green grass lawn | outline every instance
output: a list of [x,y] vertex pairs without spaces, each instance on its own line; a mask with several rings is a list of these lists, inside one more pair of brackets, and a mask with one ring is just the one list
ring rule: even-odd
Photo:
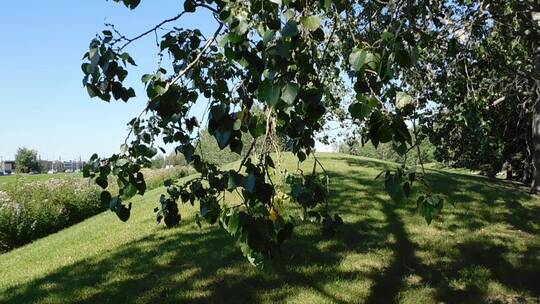
[[[217,227],[204,226],[199,230],[193,219],[194,210],[186,205],[181,207],[183,221],[181,227],[169,229],[156,225],[153,211],[162,189],[151,190],[144,198],[135,199],[131,220],[123,224],[110,212],[103,213],[62,231],[0,256],[0,303],[60,303],[77,302],[112,303],[224,303],[389,303],[393,302],[410,303],[536,303],[534,297],[540,297],[540,200],[526,194],[526,189],[507,183],[447,170],[429,170],[429,178],[436,192],[445,194],[456,206],[446,205],[443,212],[429,227],[420,215],[416,214],[414,202],[396,207],[382,189],[382,181],[373,179],[387,164],[383,162],[338,154],[320,154],[322,162],[331,175],[331,206],[342,215],[345,222],[335,239],[324,240],[317,225],[304,224],[296,228],[293,239],[285,244],[282,254],[276,258],[263,270],[254,269],[243,257],[228,235]],[[291,170],[297,166],[290,156],[285,163]],[[313,162],[307,160],[303,167],[309,170]]]

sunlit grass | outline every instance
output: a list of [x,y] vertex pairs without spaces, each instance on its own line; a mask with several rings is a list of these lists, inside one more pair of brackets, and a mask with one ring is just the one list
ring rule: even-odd
[[[320,158],[331,176],[331,208],[343,216],[345,224],[333,240],[323,240],[318,225],[304,224],[296,228],[294,239],[286,244],[281,255],[277,257],[262,271],[248,265],[228,235],[217,227],[204,226],[200,230],[192,218],[195,210],[192,206],[180,206],[183,222],[179,228],[169,229],[156,225],[153,210],[163,189],[151,190],[145,197],[135,199],[131,220],[123,224],[110,212],[100,214],[72,227],[0,256],[0,303],[64,303],[69,302],[130,303],[226,302],[233,303],[387,303],[391,302],[416,303],[464,302],[475,303],[513,300],[517,298],[534,303],[534,297],[540,296],[540,205],[537,199],[526,194],[526,190],[503,182],[446,170],[429,170],[430,181],[435,192],[444,194],[456,206],[448,205],[429,227],[420,215],[415,214],[413,202],[399,206],[390,203],[380,181],[374,179],[381,169],[392,164],[338,154],[321,154]],[[293,172],[298,164],[287,155],[284,165]],[[301,167],[310,171],[313,162],[309,160]]]

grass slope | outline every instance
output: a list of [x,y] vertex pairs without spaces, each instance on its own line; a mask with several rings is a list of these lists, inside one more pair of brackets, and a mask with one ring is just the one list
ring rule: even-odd
[[[414,203],[396,207],[383,192],[381,181],[373,179],[388,163],[338,154],[321,154],[322,162],[331,175],[332,206],[346,221],[338,236],[331,240],[323,240],[317,226],[304,224],[295,230],[295,238],[284,246],[282,255],[261,271],[250,266],[226,234],[218,228],[205,226],[200,230],[193,222],[193,208],[182,206],[183,223],[180,228],[168,229],[156,225],[152,211],[163,189],[157,189],[136,200],[130,221],[122,224],[111,212],[103,213],[62,231],[0,256],[0,303],[56,303],[79,302],[112,303],[206,303],[210,302],[249,303],[259,302],[288,303],[391,303],[489,302],[534,301],[540,294],[540,202],[515,185],[451,171],[428,170],[436,192],[446,193],[455,206],[446,206],[442,215],[429,226],[414,210]],[[288,156],[285,163],[291,170],[297,164]],[[307,161],[304,167],[308,171],[312,162]]]

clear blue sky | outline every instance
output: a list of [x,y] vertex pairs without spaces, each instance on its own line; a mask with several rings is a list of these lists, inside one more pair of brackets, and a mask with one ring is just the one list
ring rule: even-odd
[[[2,2],[0,12],[0,158],[12,159],[18,147],[24,146],[38,150],[43,159],[71,159],[80,157],[87,158],[94,152],[106,155],[116,152],[126,135],[126,123],[141,110],[145,103],[143,86],[139,79],[141,75],[155,70],[157,57],[154,35],[133,45],[129,51],[139,66],[128,75],[129,84],[135,88],[139,97],[128,103],[112,101],[108,103],[88,97],[82,85],[81,59],[94,35],[104,29],[104,22],[114,23],[120,31],[130,37],[152,27],[160,21],[178,14],[184,1],[176,0],[145,0],[134,12],[113,1],[97,0],[74,1],[70,0],[38,1],[34,0],[18,0]],[[213,33],[215,24],[208,14],[195,13],[172,25],[187,27],[200,27],[205,35]]]

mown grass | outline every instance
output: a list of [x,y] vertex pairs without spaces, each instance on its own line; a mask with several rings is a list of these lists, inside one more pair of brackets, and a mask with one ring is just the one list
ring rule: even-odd
[[[113,213],[103,213],[62,231],[0,256],[0,302],[15,303],[57,303],[80,302],[107,303],[254,303],[258,302],[279,303],[502,303],[516,301],[535,303],[535,297],[540,297],[540,200],[526,194],[526,190],[513,185],[476,176],[441,170],[428,170],[435,192],[445,194],[456,206],[447,205],[441,215],[429,226],[414,210],[414,202],[396,207],[382,190],[381,181],[373,179],[387,163],[337,154],[323,154],[319,157],[331,176],[331,206],[343,216],[345,223],[334,239],[324,240],[317,226],[307,223],[296,228],[294,239],[284,246],[282,254],[274,259],[264,270],[255,269],[247,263],[228,235],[218,228],[205,226],[200,230],[193,221],[194,208],[182,205],[183,224],[178,228],[168,229],[156,225],[152,211],[163,189],[157,189],[135,200],[130,221],[126,223],[119,222]],[[290,169],[296,168],[296,163],[288,156],[285,163]],[[302,167],[307,170],[312,165],[308,160]]]

